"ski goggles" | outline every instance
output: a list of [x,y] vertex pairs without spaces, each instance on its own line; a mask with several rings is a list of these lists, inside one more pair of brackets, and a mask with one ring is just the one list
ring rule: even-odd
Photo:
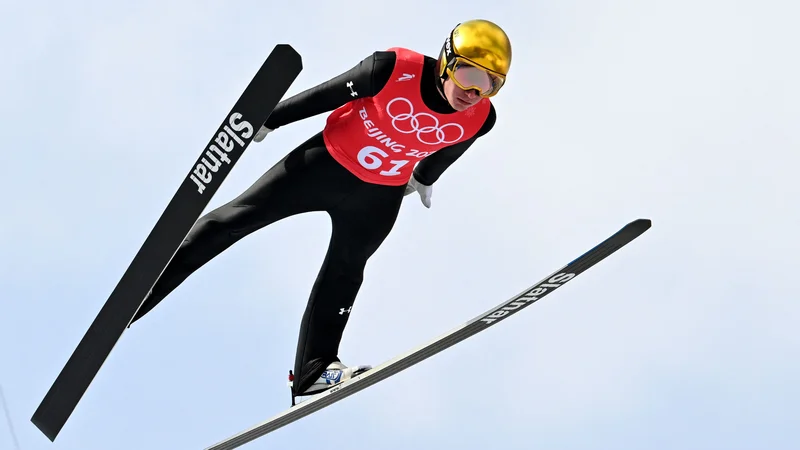
[[481,97],[490,97],[495,96],[505,82],[505,78],[502,76],[477,65],[468,60],[460,57],[456,57],[453,63],[446,69],[449,76],[458,87],[464,90],[474,90],[478,91]]

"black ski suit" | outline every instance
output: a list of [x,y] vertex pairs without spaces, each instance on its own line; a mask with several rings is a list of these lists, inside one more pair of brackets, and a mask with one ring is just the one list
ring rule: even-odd
[[[201,266],[247,235],[284,218],[305,212],[326,211],[332,219],[332,234],[328,251],[310,295],[300,328],[294,371],[294,393],[304,392],[331,362],[338,361],[338,349],[349,315],[339,313],[352,307],[362,282],[364,266],[393,228],[404,194],[405,186],[387,186],[363,182],[329,156],[320,131],[290,152],[237,198],[201,217],[179,249],[134,318],[134,322],[143,316]],[[279,103],[264,126],[273,130],[303,119],[333,110],[356,98],[374,96],[387,83],[394,67],[395,56],[393,52],[378,51],[341,75]],[[429,186],[480,137],[493,127],[496,115],[493,107],[480,132],[473,138],[440,150],[420,161],[414,171],[415,179]],[[419,81],[423,100],[429,108],[439,113],[455,112],[437,90],[441,83],[435,73],[436,60],[426,56],[423,75]],[[347,81],[354,81],[359,88],[357,97],[352,96]]]

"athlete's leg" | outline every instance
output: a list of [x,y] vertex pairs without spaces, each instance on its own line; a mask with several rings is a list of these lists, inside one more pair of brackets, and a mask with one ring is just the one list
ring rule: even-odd
[[305,212],[326,210],[329,206],[345,196],[349,186],[342,184],[343,175],[350,175],[329,156],[319,133],[318,134],[293,150],[258,179],[254,184],[238,197],[201,217],[182,244],[134,318],[134,322],[142,317],[193,273],[210,260],[249,234],[286,217]]
[[332,219],[332,235],[327,253],[313,288],[301,323],[294,370],[295,376],[294,389],[298,394],[306,391],[331,362],[338,361],[338,349],[350,312],[362,283],[364,270],[368,260],[380,246],[393,228],[403,197],[405,187],[371,185],[364,183],[353,195],[329,212]]

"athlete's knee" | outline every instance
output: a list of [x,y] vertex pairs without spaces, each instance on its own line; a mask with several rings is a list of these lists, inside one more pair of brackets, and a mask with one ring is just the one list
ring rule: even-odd
[[345,262],[340,261],[331,263],[329,267],[329,270],[339,283],[348,282],[354,284],[359,284],[363,281],[364,275],[365,264],[354,263],[351,261]]
[[204,240],[209,238],[218,237],[224,238],[236,233],[242,222],[242,216],[245,212],[245,208],[238,208],[227,206],[223,206],[202,216],[197,222],[190,233],[188,238],[189,240],[198,239]]
[[363,281],[365,268],[368,260],[367,256],[360,252],[349,252],[343,251],[332,254],[328,265],[330,274],[336,279],[338,283],[344,283],[359,286]]
[[212,233],[217,232],[226,228],[229,221],[215,212],[211,212],[201,217],[196,223],[192,230],[192,234],[203,234],[211,232]]

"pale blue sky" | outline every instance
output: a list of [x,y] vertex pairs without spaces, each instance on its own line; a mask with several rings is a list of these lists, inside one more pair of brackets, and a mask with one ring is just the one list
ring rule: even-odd
[[[634,218],[651,218],[654,226],[643,237],[522,314],[384,382],[244,447],[248,450],[279,448],[460,449],[593,450],[800,449],[797,424],[800,370],[800,290],[793,280],[800,250],[797,171],[800,142],[800,64],[797,59],[796,2],[684,0],[665,2],[564,0],[548,2],[390,2],[226,2],[184,1],[169,2],[18,2],[4,6],[0,21],[0,111],[4,142],[0,185],[5,201],[0,230],[0,378],[21,450],[200,449],[263,420],[289,406],[286,372],[292,366],[300,317],[329,240],[329,219],[321,214],[298,216],[256,233],[206,266],[121,339],[55,443],[50,443],[28,420],[203,147],[275,43],[291,43],[303,57],[305,67],[290,95],[338,74],[375,50],[403,45],[433,56],[456,21],[485,16],[506,27],[515,48],[509,83],[495,100],[499,123],[434,186],[431,210],[409,196],[393,233],[371,261],[341,349],[345,363],[375,365],[436,336],[500,302],[571,260]],[[324,114],[283,128],[248,150],[209,206],[227,201],[324,123]],[[15,450],[4,418],[0,423],[0,449]]]

